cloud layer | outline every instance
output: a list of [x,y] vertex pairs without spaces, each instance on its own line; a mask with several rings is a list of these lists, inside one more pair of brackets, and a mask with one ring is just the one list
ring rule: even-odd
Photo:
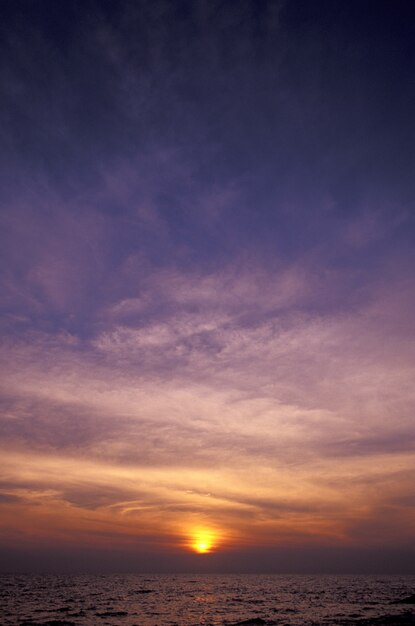
[[[382,6],[376,16],[362,14],[353,36],[349,22],[356,10],[350,7],[341,21],[330,11],[324,15],[331,27],[323,34],[318,2],[315,16],[298,3],[192,3],[187,12],[160,0],[110,8],[103,2],[86,3],[91,10],[67,9],[66,26],[58,15],[30,17],[27,6],[19,26],[10,9],[1,76],[6,91],[3,166],[6,183],[1,194],[2,270],[1,450],[0,519],[4,547],[93,547],[181,555],[199,528],[215,532],[218,553],[289,547],[399,550],[413,542],[414,515],[413,500],[415,431],[413,322],[415,310],[412,278],[414,224],[410,201],[413,183],[408,171],[408,141],[404,128],[410,118],[404,104],[409,87],[401,57],[407,44],[405,26],[397,21],[391,41],[382,35],[390,10]],[[390,62],[381,76],[373,63],[375,53]],[[333,49],[333,36],[345,44]],[[388,85],[390,101],[380,98]],[[396,91],[396,71],[402,86]]]

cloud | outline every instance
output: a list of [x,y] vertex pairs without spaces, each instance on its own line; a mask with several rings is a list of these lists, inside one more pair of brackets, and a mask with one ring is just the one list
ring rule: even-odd
[[[322,33],[310,17],[307,38],[289,3],[193,3],[184,16],[171,2],[96,6],[90,14],[77,6],[44,22],[39,14],[4,27],[2,75],[6,93],[3,166],[6,183],[0,195],[2,320],[1,337],[2,526],[13,540],[47,541],[48,533],[58,542],[89,542],[92,535],[124,545],[141,540],[155,546],[183,547],[194,526],[210,524],[229,546],[294,542],[368,543],[372,526],[376,542],[411,538],[408,506],[413,470],[414,353],[410,338],[414,313],[412,216],[408,208],[412,179],[403,164],[407,137],[384,101],[385,81],[372,73],[369,50],[358,36],[351,46],[332,46],[331,31]],[[404,80],[392,92],[404,128],[407,94]],[[393,64],[388,39],[376,52],[372,67]]]
[[[58,511],[64,501],[71,509],[73,524],[78,510],[98,512],[109,529],[118,517],[131,520],[140,515],[140,532],[146,533],[162,511],[170,530],[160,528],[160,536],[178,526],[186,536],[188,526],[205,520],[249,543],[261,532],[265,543],[318,536],[340,541],[358,541],[363,527],[374,522],[379,536],[390,542],[395,512],[390,514],[390,525],[378,526],[374,521],[380,505],[398,511],[397,499],[406,498],[413,470],[410,442],[414,435],[411,415],[412,397],[406,338],[400,335],[394,316],[379,314],[380,306],[370,302],[357,311],[318,315],[300,310],[313,293],[294,280],[299,312],[286,314],[286,306],[292,307],[292,291],[283,292],[287,274],[266,276],[244,270],[233,281],[223,272],[196,280],[184,273],[152,275],[144,302],[161,303],[158,315],[142,316],[142,309],[132,309],[128,325],[123,325],[123,305],[102,317],[106,326],[91,340],[81,341],[68,335],[30,334],[5,346],[2,370],[6,387],[2,439],[18,455],[31,455],[22,467],[21,456],[5,458],[4,473],[19,491],[11,493],[32,503],[19,489],[31,489],[39,506]],[[246,312],[245,300],[255,302],[256,315],[247,320],[240,307]],[[384,339],[379,358],[379,333]]]

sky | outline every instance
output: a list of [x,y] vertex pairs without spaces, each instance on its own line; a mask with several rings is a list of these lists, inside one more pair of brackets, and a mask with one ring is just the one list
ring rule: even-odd
[[9,571],[296,572],[415,572],[414,259],[414,7],[412,1],[356,0],[119,0],[2,0],[0,25],[1,145],[0,228],[1,264],[0,568]]

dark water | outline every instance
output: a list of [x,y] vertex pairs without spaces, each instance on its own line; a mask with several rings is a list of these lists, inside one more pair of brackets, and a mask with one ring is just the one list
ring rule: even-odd
[[244,575],[192,576],[178,575],[148,576],[136,575],[70,576],[48,575],[1,575],[0,580],[0,623],[4,626],[10,625],[33,626],[37,625],[60,626],[86,625],[161,626],[229,625],[248,620],[253,624],[298,626],[309,625],[415,626],[415,604],[390,604],[415,592],[415,576],[374,577],[364,576],[266,576]]

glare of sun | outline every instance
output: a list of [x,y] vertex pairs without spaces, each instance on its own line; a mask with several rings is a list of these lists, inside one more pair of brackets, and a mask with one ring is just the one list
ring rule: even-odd
[[193,550],[200,554],[205,554],[211,552],[214,546],[214,539],[213,535],[209,532],[202,531],[196,534],[191,545]]

